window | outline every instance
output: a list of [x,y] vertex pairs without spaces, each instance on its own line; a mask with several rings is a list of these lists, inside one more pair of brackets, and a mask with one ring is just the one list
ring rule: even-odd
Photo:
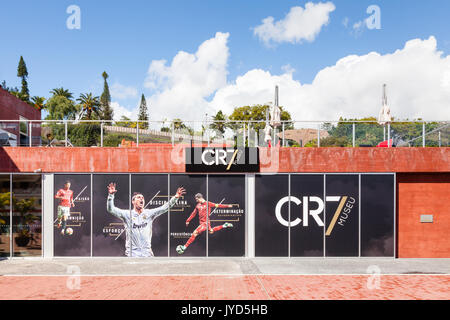
[[19,116],[19,120],[20,120],[19,124],[19,128],[20,134],[22,134],[28,136],[29,132],[27,131],[29,130],[28,125],[28,119],[25,118],[21,116]]

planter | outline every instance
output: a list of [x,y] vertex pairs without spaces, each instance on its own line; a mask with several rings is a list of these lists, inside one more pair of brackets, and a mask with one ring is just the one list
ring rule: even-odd
[[28,244],[30,240],[30,237],[25,236],[21,236],[19,237],[15,237],[15,242],[17,246],[22,247],[26,247]]

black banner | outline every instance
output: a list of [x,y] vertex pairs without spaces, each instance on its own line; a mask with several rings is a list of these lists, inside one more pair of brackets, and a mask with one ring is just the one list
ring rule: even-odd
[[286,201],[288,197],[289,175],[257,175],[255,178],[255,255],[263,257],[271,257],[288,256],[288,228],[289,224],[288,207],[288,202],[282,205],[281,201]]
[[[170,174],[170,193],[167,174],[93,174],[91,187],[91,174],[54,174],[54,256],[129,256],[133,257],[172,256],[223,256],[236,257],[245,256],[246,230],[246,220],[245,175],[208,175]],[[255,175],[255,255],[266,257],[310,257],[323,256],[325,243],[325,256],[346,257],[364,256],[373,257],[393,257],[395,243],[394,234],[394,174],[278,174],[278,175]],[[176,192],[180,186],[186,189],[185,195],[169,206],[167,202]],[[92,254],[91,249],[91,228],[92,232]]]
[[211,228],[215,231],[211,234],[208,234],[208,256],[232,256],[236,257],[245,255],[245,234],[246,230],[245,195],[245,175],[210,175],[208,178],[208,199],[211,203],[232,206],[228,208],[214,207],[211,212],[210,219]]
[[372,257],[394,257],[394,201],[393,197],[394,193],[394,175],[361,175],[361,256]]
[[358,201],[359,197],[359,175],[326,175],[326,199],[325,203],[326,221],[326,256],[339,256],[350,257],[359,255],[359,205]]
[[[196,194],[200,193],[206,201],[206,175],[191,175],[175,174],[170,176],[170,194],[175,195],[177,188],[184,187],[186,191],[184,197],[179,200],[177,205],[170,209],[170,215],[169,219],[170,223],[170,256],[206,256],[206,232],[205,226],[200,223],[199,218],[200,214],[196,208],[198,204],[195,197]],[[194,230],[197,230],[197,236],[194,236]],[[192,217],[188,224],[187,223],[188,217]]]
[[[162,314],[168,319],[178,319],[182,320],[193,319],[225,319],[258,320],[277,319],[301,312],[311,314],[320,311],[322,316],[333,317],[338,309],[356,310],[360,309],[369,310],[374,317],[382,317],[394,308],[400,310],[407,317],[415,316],[427,310],[432,310],[445,312],[448,305],[448,301],[386,300],[324,300],[319,296],[314,300],[286,300],[268,300],[237,300],[232,294],[230,297],[231,301],[223,300],[199,300],[198,296],[191,297],[198,300],[169,300],[170,298],[162,300],[134,300],[124,299],[129,297],[118,296],[113,294],[113,298],[109,300],[102,300],[102,296],[97,300],[25,300],[0,301],[4,309],[19,310],[27,317],[31,317],[35,315],[36,310],[49,309],[61,313],[71,310],[71,314],[77,317],[83,317],[88,308],[90,316],[107,318],[120,317],[128,317],[131,310],[150,310],[155,314]],[[354,292],[349,292],[348,297],[355,297]],[[138,284],[131,283],[128,285],[138,287]]]
[[206,147],[204,148],[185,148],[186,160],[186,164],[185,166],[186,172],[193,173],[234,173],[255,172],[259,172],[259,148],[239,148],[235,149],[231,148],[218,148]]
[[290,236],[291,240],[290,247],[290,255],[295,257],[299,256],[308,257],[323,256],[324,219],[324,203],[323,199],[324,191],[324,175],[291,175],[291,227]]
[[[54,174],[54,193],[55,197],[54,208],[54,256],[91,256],[91,176],[87,174],[80,175],[74,174]],[[72,196],[73,206],[70,199],[61,199],[61,196],[67,193]],[[69,201],[70,207],[64,207],[65,201]]]
[[[169,199],[168,194],[168,174],[133,174],[131,177],[131,195],[141,192],[144,197],[144,202],[145,204],[144,209],[153,209],[158,208],[166,204]],[[168,214],[166,212],[152,220],[152,225],[149,231],[151,234],[151,248],[154,256],[168,256]]]
[[107,210],[108,192],[108,185],[111,183],[115,184],[115,189],[117,191],[114,195],[114,206],[119,209],[127,211],[130,215],[130,197],[129,174],[94,174],[93,179],[93,256],[125,256],[125,250],[126,234],[124,220],[113,215]]

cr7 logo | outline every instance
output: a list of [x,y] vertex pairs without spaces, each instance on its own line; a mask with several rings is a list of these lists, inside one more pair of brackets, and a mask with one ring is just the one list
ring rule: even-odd
[[[324,223],[320,216],[324,210],[324,202],[320,197],[314,196],[303,196],[301,201],[298,197],[292,196],[288,196],[279,200],[275,208],[275,215],[279,223],[287,227],[289,226],[294,227],[301,223],[305,227],[309,226],[310,216],[316,222],[318,226],[323,227]],[[341,217],[339,221],[341,226],[343,226],[343,219],[347,219],[355,202],[354,198],[346,196],[326,196],[326,202],[339,202],[339,206],[333,216],[334,225],[341,214],[345,214],[345,217]],[[282,217],[281,212],[282,207],[289,202],[289,198],[295,205],[299,206],[303,203],[302,214],[302,219],[298,217],[292,221],[288,221]],[[298,210],[294,205],[291,210],[291,214],[297,210]],[[310,207],[315,207],[315,209],[310,209]]]

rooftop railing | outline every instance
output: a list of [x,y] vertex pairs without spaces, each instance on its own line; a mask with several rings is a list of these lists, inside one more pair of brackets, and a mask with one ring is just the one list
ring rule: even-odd
[[270,140],[271,146],[293,147],[448,147],[450,143],[450,121],[393,121],[382,125],[375,121],[369,120],[309,121],[283,121],[268,134],[265,129],[266,121],[119,121],[85,120],[0,120],[0,146],[35,147],[116,147],[162,145],[174,145],[182,143],[188,145],[220,145],[233,147],[246,146],[268,146]]

